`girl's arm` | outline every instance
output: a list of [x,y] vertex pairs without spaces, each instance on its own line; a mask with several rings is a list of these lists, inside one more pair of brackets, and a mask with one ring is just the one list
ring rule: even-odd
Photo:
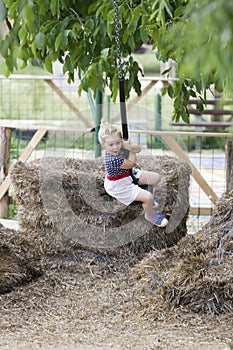
[[131,141],[129,140],[122,140],[122,147],[127,150],[134,153],[139,153],[141,151],[141,147],[137,144],[135,143],[131,143]]
[[123,169],[130,169],[136,166],[136,155],[135,153],[130,151],[127,159],[125,159],[120,168]]

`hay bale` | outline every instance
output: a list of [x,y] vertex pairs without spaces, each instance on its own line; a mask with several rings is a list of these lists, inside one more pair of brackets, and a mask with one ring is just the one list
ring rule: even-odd
[[16,163],[11,170],[10,175],[13,186],[15,199],[19,207],[19,226],[25,232],[36,232],[36,237],[46,236],[46,253],[50,245],[54,247],[52,240],[56,239],[56,249],[64,250],[63,239],[66,247],[69,240],[72,247],[77,246],[96,251],[118,254],[124,252],[124,254],[132,253],[147,252],[153,247],[160,249],[176,244],[187,232],[186,223],[188,208],[188,199],[190,168],[182,161],[169,157],[139,157],[138,162],[142,168],[162,173],[163,181],[155,190],[155,196],[164,214],[168,217],[170,216],[169,225],[165,228],[159,228],[145,221],[143,212],[140,205],[125,206],[106,194],[103,185],[105,173],[104,172],[102,159],[90,160],[80,160],[57,158],[46,158],[24,164],[20,162]]
[[[150,256],[141,261],[135,268],[133,272],[132,279],[137,281],[135,285],[137,289],[141,285],[153,286],[154,302],[158,303],[158,295],[162,299],[163,307],[166,306],[170,309],[181,308],[185,308],[197,313],[212,313],[217,315],[233,311],[233,277],[232,273],[233,265],[233,209],[232,205],[233,197],[233,191],[224,194],[219,200],[210,221],[197,235],[189,235],[185,237],[174,247],[167,249],[153,252]],[[220,262],[218,256],[218,250],[221,239],[224,250],[220,255]],[[224,251],[230,252],[232,254],[224,254]]]
[[37,259],[32,259],[30,251],[30,245],[17,231],[13,230],[7,229],[0,224],[0,290],[0,294],[8,293],[18,286],[27,283],[32,280],[41,276],[40,270],[36,264]]

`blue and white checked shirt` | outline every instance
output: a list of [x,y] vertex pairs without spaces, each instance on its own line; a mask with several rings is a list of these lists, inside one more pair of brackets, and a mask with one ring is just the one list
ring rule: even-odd
[[107,173],[108,176],[113,177],[121,175],[129,171],[127,170],[129,169],[120,169],[120,167],[124,161],[124,151],[121,151],[119,155],[118,156],[114,156],[109,153],[110,152],[105,151],[105,169]]

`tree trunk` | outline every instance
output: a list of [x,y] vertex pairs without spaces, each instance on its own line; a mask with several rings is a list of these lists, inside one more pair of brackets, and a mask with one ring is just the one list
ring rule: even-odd
[[[7,175],[9,170],[10,154],[11,133],[11,129],[9,128],[0,127],[0,184],[1,184]],[[6,194],[0,201],[0,218],[6,218],[8,217],[9,205],[9,197],[7,192]]]
[[232,190],[233,190],[233,141],[228,141],[228,142],[226,145],[226,191],[228,192]]

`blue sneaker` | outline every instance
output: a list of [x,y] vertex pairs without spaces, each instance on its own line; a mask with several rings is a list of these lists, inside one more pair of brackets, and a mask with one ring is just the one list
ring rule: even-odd
[[154,215],[151,217],[149,217],[145,215],[145,219],[155,225],[159,227],[164,227],[168,224],[168,220],[161,214],[157,211],[154,211]]

